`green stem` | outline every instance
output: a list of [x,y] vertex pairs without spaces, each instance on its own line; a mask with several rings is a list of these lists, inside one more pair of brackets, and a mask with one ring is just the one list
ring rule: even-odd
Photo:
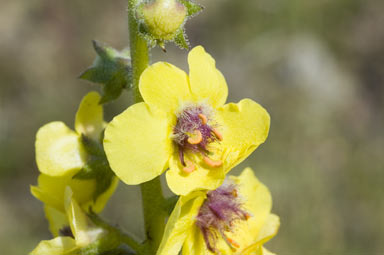
[[139,35],[138,26],[137,19],[136,21],[135,7],[139,4],[140,0],[128,0],[128,21],[129,27],[130,45],[131,61],[133,81],[133,87],[134,99],[136,103],[143,101],[138,86],[141,73],[145,70],[149,63],[149,54],[148,45],[145,39]]
[[[161,241],[165,226],[166,213],[164,209],[164,199],[161,186],[160,178],[158,177],[141,185],[142,201],[144,218],[145,230],[147,238],[147,242],[151,248],[150,254],[156,254],[157,249]],[[149,64],[149,52],[148,45],[144,38],[141,37],[138,30],[138,25],[135,13],[135,8],[140,2],[140,0],[128,0],[128,20],[129,24],[130,46],[133,83],[133,87],[134,99],[136,103],[144,101],[143,100],[138,87],[141,74]]]
[[161,186],[160,177],[156,177],[156,178],[150,181],[141,184],[142,203],[143,207],[145,228],[146,230],[147,239],[152,249],[152,254],[156,254],[156,252],[161,242],[165,226],[166,211],[164,209],[164,198],[162,194],[162,190]]

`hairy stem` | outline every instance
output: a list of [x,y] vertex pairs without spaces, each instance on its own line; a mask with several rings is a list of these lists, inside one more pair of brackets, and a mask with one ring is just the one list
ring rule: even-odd
[[[160,178],[158,177],[141,185],[142,200],[145,228],[147,239],[147,245],[148,243],[152,251],[148,254],[156,254],[157,249],[161,241],[165,225],[165,221],[166,213],[163,206],[164,200],[161,185]],[[136,103],[144,101],[143,100],[138,87],[141,73],[143,72],[148,65],[149,61],[149,50],[147,42],[140,35],[138,31],[138,24],[135,15],[135,8],[141,0],[128,0],[128,20],[129,24],[130,46],[133,83],[133,87],[134,99]]]

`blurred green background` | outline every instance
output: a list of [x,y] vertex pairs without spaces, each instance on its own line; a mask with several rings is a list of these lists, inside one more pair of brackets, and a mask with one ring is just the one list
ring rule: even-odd
[[[229,88],[229,101],[236,102],[247,96],[262,104],[269,112],[272,118],[270,134],[267,142],[254,152],[251,157],[232,172],[236,174],[246,166],[251,166],[259,177],[271,190],[274,200],[273,211],[281,217],[282,224],[279,234],[266,246],[281,255],[299,255],[348,254],[375,255],[384,254],[384,17],[384,0],[200,0],[206,8],[204,12],[188,22],[187,29],[192,47],[201,43],[216,60],[218,67],[226,77]],[[39,127],[50,121],[62,120],[72,127],[75,112],[82,96],[88,91],[100,88],[75,77],[93,61],[95,55],[91,46],[91,40],[96,39],[122,50],[128,43],[126,1],[78,0],[55,1],[43,0],[2,0],[0,11],[0,255],[26,254],[34,248],[40,240],[50,238],[41,203],[30,195],[29,185],[36,184],[38,173],[34,160],[34,136]],[[143,236],[139,188],[121,184],[102,215],[130,230],[139,236]],[[169,44],[167,54],[156,48],[152,55],[153,61],[166,60],[187,70],[186,57],[188,53]],[[128,92],[115,103],[106,106],[107,119],[120,112],[132,101]]]

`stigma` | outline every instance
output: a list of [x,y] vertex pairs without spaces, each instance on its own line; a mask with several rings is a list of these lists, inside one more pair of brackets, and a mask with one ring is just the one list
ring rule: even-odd
[[202,104],[190,104],[185,106],[176,114],[177,120],[173,132],[172,138],[179,151],[179,159],[185,173],[190,173],[196,170],[195,162],[189,161],[184,159],[186,153],[193,153],[201,155],[202,161],[208,168],[218,168],[224,163],[220,160],[213,159],[209,156],[213,153],[209,151],[209,145],[214,142],[219,142],[223,140],[223,136],[219,130],[216,123],[214,121],[214,111],[209,105],[201,103]]

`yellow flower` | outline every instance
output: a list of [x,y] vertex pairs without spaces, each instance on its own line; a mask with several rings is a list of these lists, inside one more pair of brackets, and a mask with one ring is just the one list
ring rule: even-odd
[[[47,218],[53,208],[63,213],[65,210],[63,201],[64,201],[65,186],[70,186],[74,193],[74,198],[84,210],[88,210],[91,205],[95,212],[100,212],[104,207],[109,198],[117,187],[118,179],[114,176],[109,187],[95,199],[94,195],[98,184],[95,179],[79,179],[73,178],[85,165],[89,156],[85,150],[81,140],[81,135],[85,135],[90,138],[100,140],[100,136],[104,127],[102,106],[99,105],[100,95],[96,92],[90,92],[85,96],[80,105],[76,115],[75,128],[76,132],[71,130],[63,122],[51,122],[40,128],[36,137],[36,159],[38,167],[41,173],[38,179],[38,186],[31,186],[31,193],[45,204]],[[51,230],[54,223],[50,220]]]
[[66,222],[66,227],[60,229],[60,235],[51,240],[41,241],[35,249],[29,255],[72,255],[79,254],[79,250],[87,246],[95,241],[103,235],[103,230],[93,225],[76,201],[73,197],[73,193],[70,187],[67,186],[65,193],[65,215],[57,214],[50,216],[54,217],[58,217],[58,221]]
[[144,101],[133,105],[112,120],[108,125],[105,132],[104,145],[108,160],[113,170],[119,178],[128,184],[139,184],[150,180],[161,174],[169,167],[166,176],[169,187],[174,193],[184,195],[194,190],[205,189],[214,189],[221,185],[226,173],[232,168],[243,160],[265,140],[268,134],[270,119],[268,113],[260,105],[249,99],[244,99],[237,104],[231,103],[224,105],[227,98],[228,90],[224,77],[216,68],[214,59],[200,46],[193,48],[188,56],[189,69],[189,76],[183,71],[168,63],[162,62],[151,65],[142,73],[139,84],[139,88]]
[[177,255],[182,248],[182,255],[236,254],[241,255],[266,255],[273,254],[263,248],[263,244],[273,237],[277,233],[279,225],[279,217],[270,213],[272,204],[271,196],[267,188],[254,176],[253,172],[250,168],[246,168],[239,177],[231,176],[218,189],[205,193],[200,191],[191,193],[187,196],[181,196],[167,223],[164,235],[158,251],[156,255]]

